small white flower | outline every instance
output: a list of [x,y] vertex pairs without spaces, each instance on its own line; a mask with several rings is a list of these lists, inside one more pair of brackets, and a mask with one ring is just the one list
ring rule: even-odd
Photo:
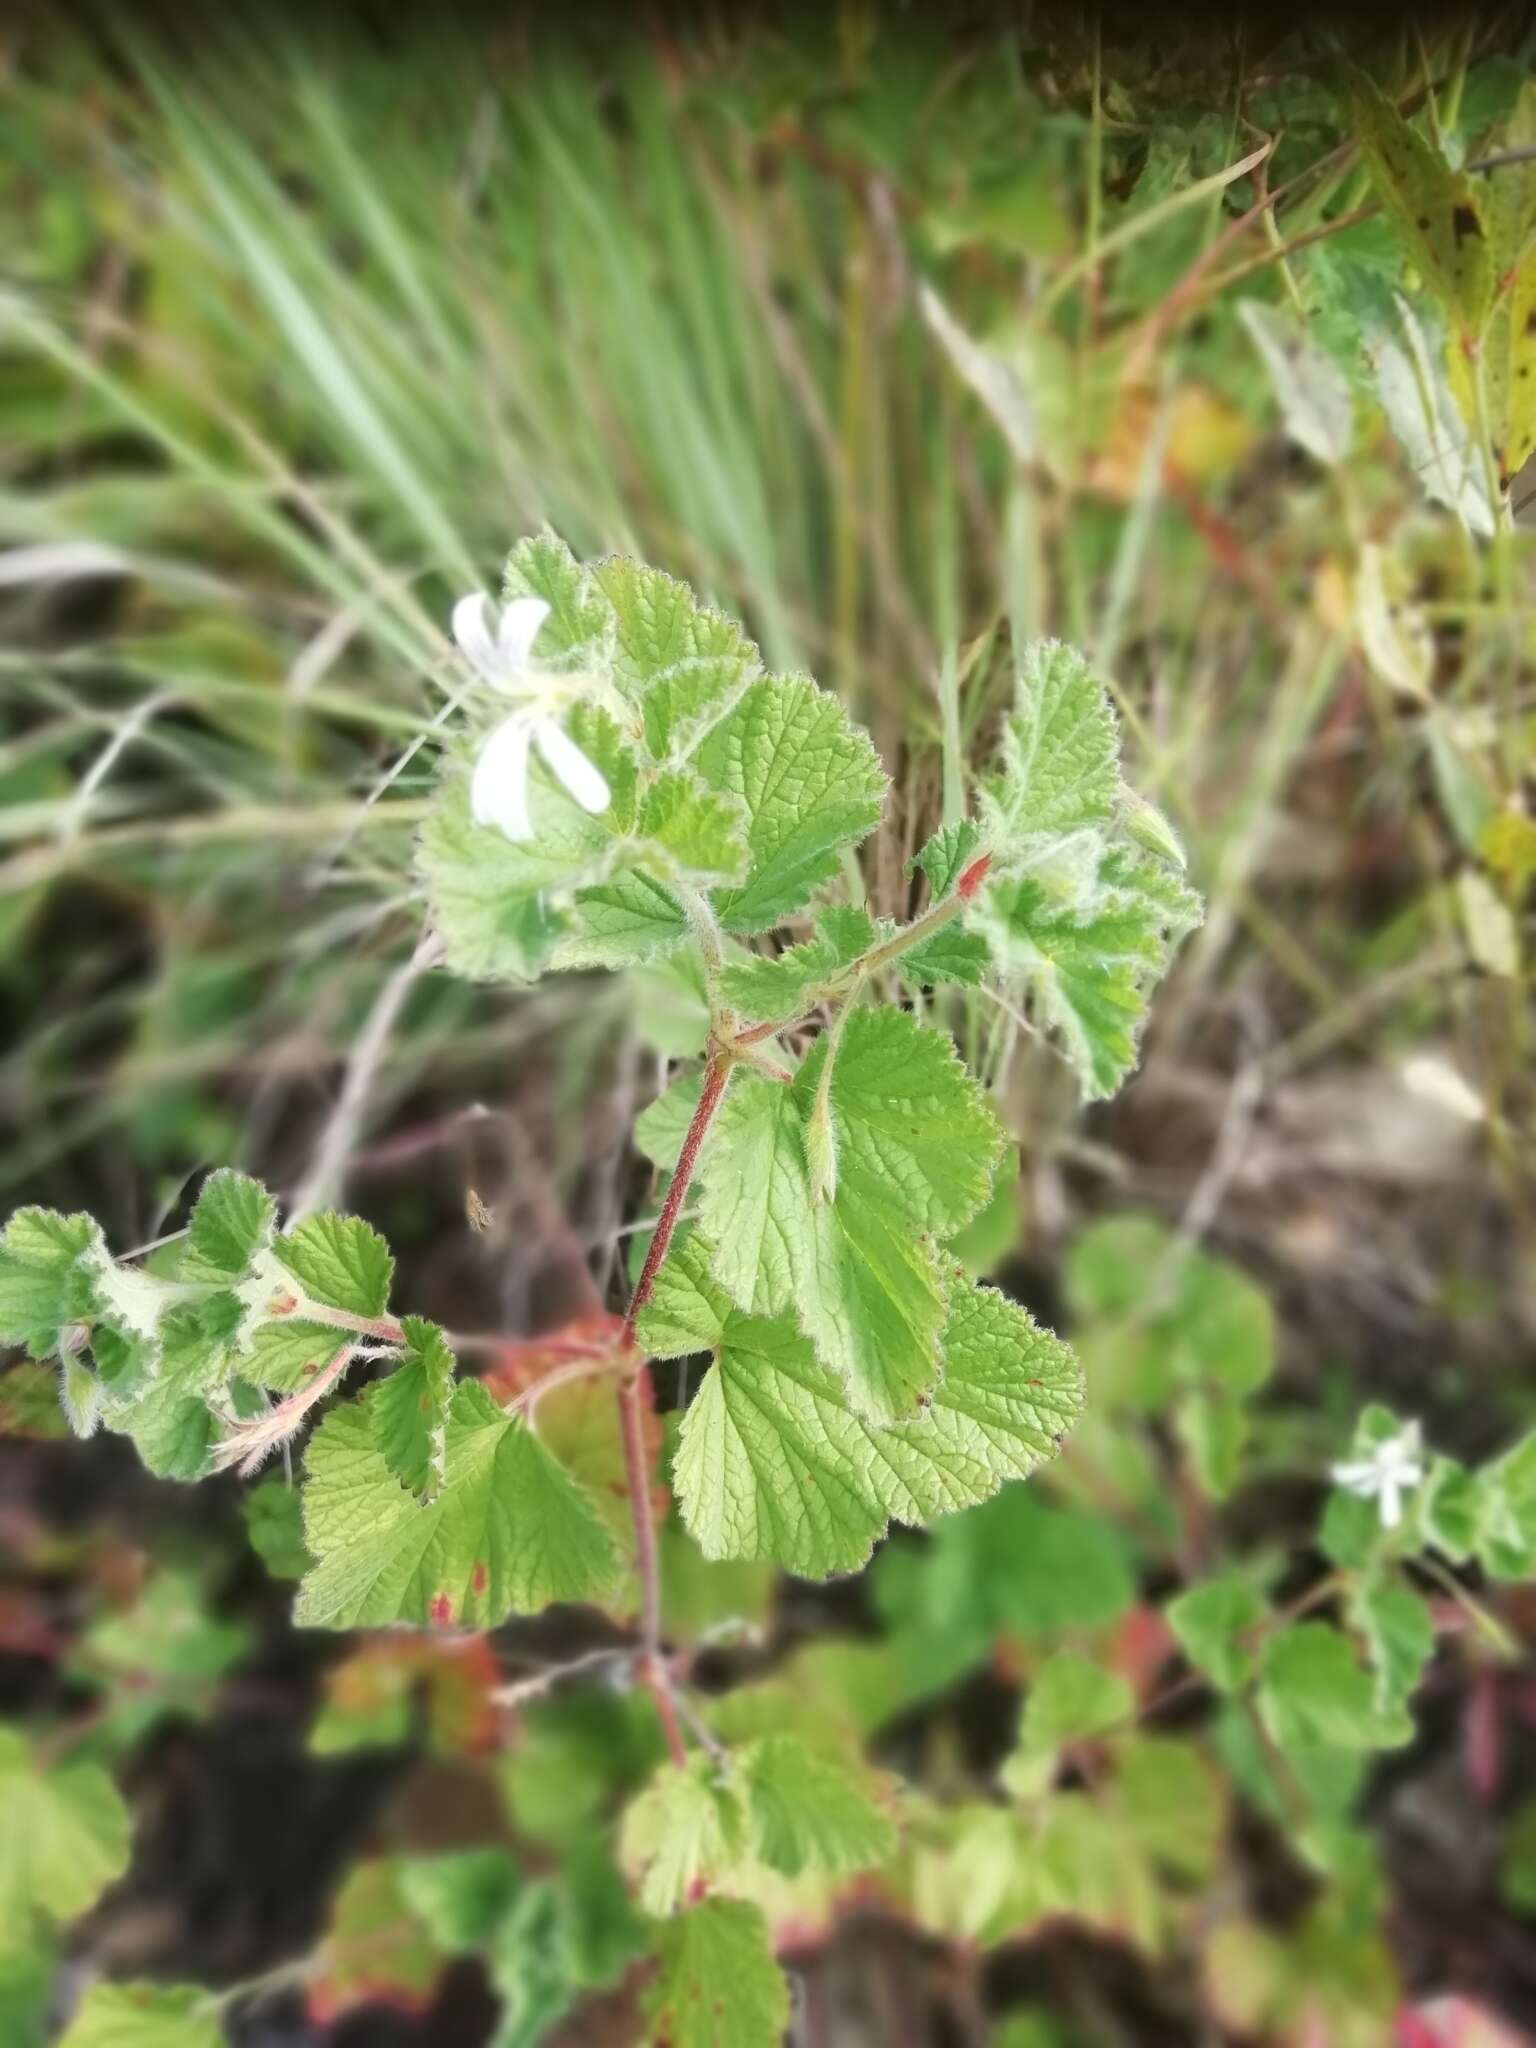
[[1382,1526],[1394,1529],[1401,1521],[1403,1495],[1418,1486],[1424,1476],[1421,1426],[1417,1421],[1410,1421],[1394,1436],[1374,1446],[1365,1457],[1332,1466],[1330,1475],[1341,1488],[1362,1498],[1378,1500]]
[[528,800],[529,746],[536,745],[549,770],[582,808],[595,815],[608,807],[611,793],[603,774],[562,729],[557,714],[563,698],[570,696],[571,678],[532,670],[529,659],[534,641],[550,609],[538,598],[518,598],[506,606],[493,630],[491,606],[483,594],[460,598],[452,613],[452,634],[459,648],[485,682],[499,694],[517,700],[518,708],[486,736],[471,781],[471,811],[476,824],[499,827],[510,840],[523,841],[533,836]]

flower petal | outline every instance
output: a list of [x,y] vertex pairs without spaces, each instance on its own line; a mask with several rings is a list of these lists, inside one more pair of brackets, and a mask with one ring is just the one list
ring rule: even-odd
[[512,601],[504,608],[497,632],[497,655],[502,673],[520,671],[527,666],[533,644],[550,610],[548,603],[536,597],[524,597]]
[[1330,1469],[1330,1475],[1336,1484],[1344,1489],[1367,1497],[1375,1492],[1377,1481],[1377,1469],[1373,1461],[1358,1461],[1350,1463],[1334,1464]]
[[610,788],[601,772],[563,731],[552,718],[540,718],[534,729],[540,752],[552,772],[578,804],[590,813],[596,814],[606,810],[611,800]]
[[476,824],[497,827],[513,842],[532,838],[527,786],[531,725],[526,713],[517,713],[494,729],[484,743],[476,763],[471,784],[471,812]]
[[488,599],[481,593],[474,593],[456,601],[451,618],[451,628],[454,639],[460,650],[485,680],[495,684],[500,672],[497,647],[491,631],[491,612]]

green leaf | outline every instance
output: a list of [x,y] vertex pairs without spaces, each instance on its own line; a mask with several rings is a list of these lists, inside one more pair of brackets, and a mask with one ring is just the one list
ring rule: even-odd
[[5,1945],[0,1945],[0,2038],[11,2048],[44,2048],[58,1962],[53,1942],[33,1937],[19,1939],[19,1945],[12,1945],[9,1935]]
[[1432,1459],[1424,1484],[1420,1489],[1415,1510],[1424,1545],[1438,1549],[1454,1563],[1466,1563],[1476,1548],[1482,1516],[1482,1489],[1479,1479],[1456,1461],[1438,1454]]
[[633,1130],[634,1143],[643,1156],[664,1172],[670,1173],[676,1164],[683,1141],[697,1107],[702,1086],[702,1075],[698,1071],[678,1076],[637,1118]]
[[711,785],[741,799],[748,814],[749,871],[745,883],[716,896],[717,913],[727,930],[743,933],[767,930],[808,900],[814,889],[836,872],[840,850],[857,842],[879,822],[888,781],[867,735],[851,725],[841,704],[805,677],[755,680],[732,712],[709,735],[695,757],[695,766]]
[[1093,886],[1079,902],[1067,901],[1033,878],[993,886],[982,896],[976,917],[1006,978],[1020,980],[1040,1023],[1058,1037],[1089,1100],[1111,1096],[1136,1064],[1140,1031],[1152,989],[1166,970],[1178,942],[1200,921],[1200,900],[1159,861],[1119,846],[1105,854]]
[[945,1373],[925,1414],[908,1423],[877,1429],[850,1411],[840,1383],[786,1321],[743,1317],[708,1276],[707,1254],[696,1237],[670,1255],[640,1329],[647,1350],[715,1348],[717,1356],[682,1423],[673,1477],[684,1518],[706,1557],[771,1557],[802,1577],[822,1577],[861,1565],[890,1518],[917,1524],[985,1499],[1007,1478],[1022,1478],[1053,1454],[1083,1405],[1082,1380],[1070,1351],[999,1294],[956,1277],[949,1286]]
[[277,1578],[299,1580],[314,1564],[304,1546],[301,1496],[299,1489],[280,1474],[262,1480],[246,1492],[242,1505],[248,1540],[270,1574]]
[[1349,117],[1379,196],[1427,284],[1439,296],[1462,336],[1475,343],[1481,336],[1489,310],[1493,286],[1492,260],[1480,198],[1468,173],[1453,171],[1433,144],[1404,119],[1372,79],[1352,67],[1346,73]]
[[398,1889],[407,1906],[419,1918],[438,1947],[448,1953],[473,1950],[485,1943],[510,1907],[522,1883],[517,1862],[504,1848],[487,1847],[400,1858],[397,1869]]
[[667,1923],[659,1937],[660,1970],[645,1995],[646,2041],[656,2048],[779,2048],[790,2019],[788,1989],[773,1955],[766,1923],[759,1909],[742,1901],[706,1900]]
[[917,945],[910,947],[893,963],[906,986],[919,989],[942,983],[979,986],[991,965],[991,947],[981,932],[964,929],[959,923],[951,923]]
[[1375,1705],[1385,1715],[1405,1710],[1436,1647],[1433,1618],[1423,1600],[1401,1581],[1368,1581],[1357,1589],[1350,1611],[1365,1637],[1376,1678]]
[[258,1326],[250,1341],[250,1347],[238,1360],[238,1375],[253,1385],[281,1393],[294,1392],[355,1338],[345,1331],[296,1316],[275,1319]]
[[593,576],[614,609],[616,627],[615,682],[639,704],[647,748],[655,760],[692,750],[701,735],[727,711],[761,668],[756,650],[733,621],[720,612],[700,607],[686,584],[626,557],[613,557],[595,566]]
[[210,1452],[217,1432],[215,1421],[203,1394],[185,1392],[163,1374],[111,1427],[131,1438],[147,1470],[159,1477],[189,1483],[207,1475]]
[[891,1821],[872,1799],[865,1772],[845,1760],[815,1750],[792,1734],[775,1734],[754,1743],[740,1754],[739,1765],[756,1854],[771,1868],[792,1878],[808,1868],[839,1876],[886,1862],[896,1850],[896,1833]]
[[661,1916],[672,1913],[726,1873],[743,1856],[746,1839],[745,1816],[733,1769],[724,1774],[711,1756],[701,1753],[690,1758],[686,1765],[663,1764],[645,1790],[631,1804],[624,1817],[620,1856],[625,1869],[638,1881],[638,1898],[645,1911]]
[[492,1940],[487,1962],[492,1984],[502,2003],[500,2018],[488,2048],[543,2048],[557,2022],[568,2012],[577,1988],[572,1982],[561,1940],[562,1897],[553,1881],[541,1880],[525,1885]]
[[1020,1747],[1028,1756],[1053,1756],[1063,1745],[1088,1739],[1129,1718],[1134,1710],[1134,1695],[1127,1679],[1074,1650],[1061,1650],[1049,1657],[1034,1675],[1026,1699],[1020,1729]]
[[981,841],[981,830],[973,820],[966,819],[940,828],[934,833],[909,863],[909,871],[920,871],[927,877],[932,901],[938,903],[949,896],[962,873],[978,851]]
[[448,1417],[454,1390],[455,1360],[439,1327],[418,1317],[405,1317],[402,1324],[406,1338],[405,1354],[395,1370],[372,1390],[368,1401],[375,1441],[390,1471],[416,1495],[430,1500],[442,1486]]
[[1516,1581],[1536,1574],[1536,1431],[1531,1431],[1499,1458],[1484,1466],[1478,1476],[1482,1507],[1477,1543],[1478,1558],[1492,1578]]
[[1412,1719],[1399,1707],[1379,1708],[1371,1676],[1356,1661],[1346,1637],[1325,1622],[1304,1622],[1279,1631],[1266,1646],[1259,1697],[1263,1716],[1275,1740],[1286,1750],[1329,1748],[1360,1751],[1400,1746],[1412,1738]]
[[526,982],[536,979],[548,963],[567,921],[550,899],[550,891],[573,889],[579,881],[602,873],[608,854],[606,835],[594,826],[551,848],[546,837],[532,845],[513,844],[502,832],[474,824],[470,811],[468,774],[458,773],[445,780],[418,837],[416,864],[428,897],[434,928],[443,942],[445,966],[468,979]]
[[[108,1426],[130,1437],[148,1469],[159,1476],[189,1483],[205,1474],[216,1426],[207,1401],[227,1382],[235,1361],[234,1340],[245,1311],[235,1294],[224,1290],[199,1302],[177,1302],[166,1311],[160,1326],[160,1363],[151,1383],[108,1405]],[[334,1350],[339,1333],[327,1332]]]
[[96,1984],[87,1990],[57,2048],[225,2048],[226,2036],[211,2005],[210,1994],[200,1988],[147,1983]]
[[550,614],[541,627],[537,643],[538,659],[547,662],[556,656],[591,659],[605,653],[605,644],[613,628],[613,613],[594,583],[591,572],[578,563],[566,543],[547,528],[538,535],[523,538],[510,550],[503,577],[503,603],[526,597],[538,597],[550,606]]
[[1018,1247],[1021,1225],[1019,1202],[1020,1159],[1017,1146],[1008,1145],[994,1176],[993,1191],[987,1202],[965,1227],[948,1240],[947,1249],[975,1279],[989,1278]]
[[181,1280],[231,1285],[245,1278],[256,1255],[270,1245],[276,1212],[273,1198],[259,1182],[229,1169],[219,1169],[204,1183],[193,1211],[178,1276]]
[[1167,1736],[1139,1734],[1120,1743],[1116,1759],[1116,1793],[1131,1833],[1139,1848],[1172,1875],[1198,1885],[1210,1885],[1217,1871],[1226,1823],[1226,1804],[1222,1784],[1206,1759],[1192,1743]]
[[1027,645],[1019,661],[1014,709],[1004,726],[1000,750],[1001,772],[982,789],[985,838],[997,869],[1006,873],[1033,864],[1056,843],[1083,831],[1106,829],[1114,817],[1119,785],[1117,728],[1106,689],[1078,651],[1056,640]]
[[641,839],[662,852],[667,876],[676,876],[698,886],[711,886],[742,881],[747,863],[744,808],[736,798],[711,790],[688,770],[666,770],[651,783],[642,800],[636,830]]
[[96,1762],[66,1761],[46,1769],[34,1760],[18,1732],[0,1726],[0,1809],[6,1820],[0,1831],[0,1925],[9,1933],[27,1928],[34,1913],[69,1922],[87,1911],[109,1884],[121,1876],[129,1864],[130,1816],[108,1773]]
[[298,1281],[306,1296],[315,1303],[367,1318],[381,1317],[387,1309],[394,1262],[386,1242],[360,1218],[327,1212],[310,1217],[279,1239],[273,1249],[280,1264]]
[[1170,1602],[1165,1611],[1167,1621],[1190,1663],[1222,1691],[1235,1691],[1245,1684],[1253,1670],[1253,1656],[1242,1640],[1254,1632],[1267,1611],[1257,1592],[1244,1580],[1233,1575],[1213,1578],[1189,1589]]
[[82,1266],[86,1255],[100,1247],[101,1229],[88,1214],[65,1215],[39,1207],[26,1207],[14,1212],[0,1238],[0,1341],[23,1345],[35,1359],[47,1359],[59,1350],[59,1329],[89,1313],[90,1285]]
[[304,1541],[318,1562],[301,1587],[294,1616],[301,1625],[349,1628],[400,1622],[493,1628],[511,1612],[531,1613],[555,1601],[597,1600],[612,1586],[618,1563],[616,1548],[596,1509],[516,1415],[501,1411],[478,1381],[463,1381],[456,1387],[446,1434],[443,1491],[424,1506],[393,1476],[375,1439],[368,1398],[333,1409],[312,1438],[306,1458]]
[[812,1202],[804,1137],[832,1040],[819,1039],[790,1090],[754,1074],[742,1076],[718,1114],[701,1159],[700,1224],[715,1247],[716,1273],[740,1307],[762,1315],[792,1307],[821,1359],[844,1376],[852,1403],[878,1421],[911,1416],[931,1390],[941,1367],[937,1344],[945,1312],[935,1241],[961,1229],[986,1200],[1002,1142],[1000,1126],[980,1090],[958,1061],[950,1039],[894,1009],[862,1009],[846,1014],[827,1096],[837,1161],[837,1192],[830,1202]]
[[819,913],[815,935],[774,957],[759,957],[728,966],[720,977],[720,994],[725,1003],[748,1019],[766,1022],[795,1017],[808,1008],[819,985],[833,981],[876,942],[876,925],[866,910],[858,906],[836,906]]
[[551,963],[560,969],[624,967],[661,957],[688,938],[688,926],[673,891],[656,878],[636,872],[580,891],[574,902],[570,928],[555,948]]

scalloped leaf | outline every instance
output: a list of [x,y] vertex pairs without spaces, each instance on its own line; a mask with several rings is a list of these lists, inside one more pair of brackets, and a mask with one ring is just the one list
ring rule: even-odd
[[301,1625],[346,1628],[408,1622],[416,1625],[494,1627],[513,1612],[532,1613],[556,1601],[598,1600],[613,1588],[619,1551],[594,1506],[516,1415],[502,1410],[476,1381],[457,1385],[447,1425],[442,1490],[425,1506],[394,1476],[376,1440],[369,1395],[334,1409],[317,1430],[306,1454],[304,1500],[304,1541],[317,1562],[301,1586],[294,1617]]

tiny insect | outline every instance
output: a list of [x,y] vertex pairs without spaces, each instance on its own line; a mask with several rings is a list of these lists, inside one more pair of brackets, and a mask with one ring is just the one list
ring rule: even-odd
[[479,1234],[486,1234],[494,1228],[496,1219],[493,1210],[487,1206],[473,1188],[468,1188],[465,1195],[465,1210],[470,1227]]

